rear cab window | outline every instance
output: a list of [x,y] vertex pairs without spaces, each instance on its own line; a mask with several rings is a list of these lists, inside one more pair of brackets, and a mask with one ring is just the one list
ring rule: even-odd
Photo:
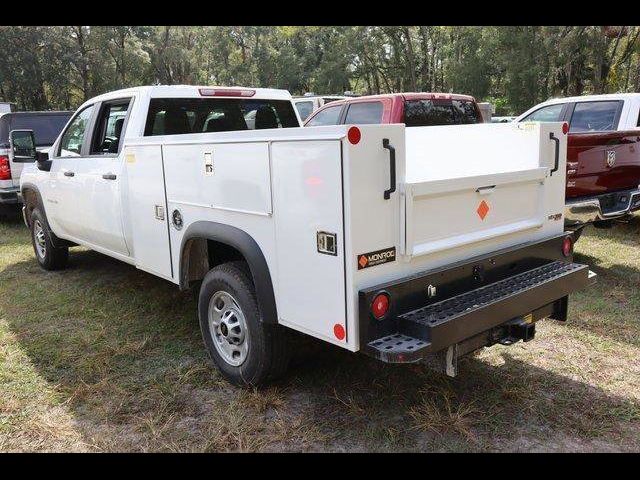
[[623,101],[593,101],[589,102],[576,102],[570,121],[570,132],[577,133],[611,131],[616,130],[622,106]]
[[330,106],[323,110],[318,111],[306,124],[306,126],[316,126],[337,125],[339,120],[342,105],[338,105],[334,106]]
[[345,124],[378,124],[382,123],[383,113],[383,104],[379,101],[375,101],[371,102],[358,102],[349,104],[345,120]]
[[0,144],[9,144],[9,131],[22,129],[33,130],[36,143],[36,147],[49,146],[53,144],[64,127],[73,114],[72,112],[30,113],[23,113],[20,112],[7,114],[2,116],[2,123],[0,126]]
[[145,128],[144,136],[167,135],[174,135],[209,132],[217,132],[279,128],[289,128],[300,127],[291,102],[287,100],[215,98],[153,98],[150,102]]
[[404,106],[404,122],[407,127],[467,124],[473,124],[482,122],[477,111],[474,102],[465,100],[449,100],[427,99],[420,99],[418,100],[406,100]]

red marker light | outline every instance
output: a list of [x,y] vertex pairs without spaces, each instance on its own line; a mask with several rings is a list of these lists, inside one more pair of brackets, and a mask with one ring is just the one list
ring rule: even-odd
[[358,127],[352,126],[354,127],[349,128],[347,136],[350,143],[354,145],[358,144],[361,139],[361,132]]
[[562,130],[563,134],[567,134],[569,130],[569,128],[568,123],[564,122],[562,126]]
[[562,248],[562,252],[565,257],[569,257],[572,254],[573,250],[573,242],[571,237],[569,236],[568,236],[563,239]]
[[374,317],[378,320],[382,319],[388,312],[389,308],[389,296],[385,293],[380,293],[374,298],[371,307],[371,312]]
[[335,324],[333,329],[335,337],[339,340],[343,340],[344,339],[346,334],[345,331],[344,327],[340,324]]
[[9,157],[4,155],[0,155],[0,180],[11,180],[12,176],[11,175],[11,171]]

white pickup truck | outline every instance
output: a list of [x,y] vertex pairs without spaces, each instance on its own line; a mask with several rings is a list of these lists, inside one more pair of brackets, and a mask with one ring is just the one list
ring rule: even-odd
[[198,311],[204,341],[214,363],[231,383],[258,386],[283,373],[288,363],[289,328],[386,362],[424,362],[455,376],[458,357],[485,346],[533,339],[536,321],[546,318],[566,320],[568,295],[591,282],[588,266],[572,263],[572,238],[563,228],[566,140],[561,123],[543,123],[406,128],[401,124],[301,128],[288,92],[278,90],[180,86],[155,86],[123,90],[96,97],[80,107],[47,156],[34,151],[31,131],[11,131],[14,160],[35,163],[25,166],[21,180],[25,222],[31,230],[36,259],[45,270],[65,266],[69,247],[78,244],[121,260],[185,288],[200,284]]

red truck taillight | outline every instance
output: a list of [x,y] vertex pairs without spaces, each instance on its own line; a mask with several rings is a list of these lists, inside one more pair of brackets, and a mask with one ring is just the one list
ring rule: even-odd
[[0,180],[11,180],[11,172],[9,160],[9,157],[4,155],[0,155]]

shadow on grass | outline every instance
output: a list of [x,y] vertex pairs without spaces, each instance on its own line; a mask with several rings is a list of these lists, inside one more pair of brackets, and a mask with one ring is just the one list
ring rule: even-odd
[[[368,448],[383,450],[405,449],[410,450],[492,450],[566,449],[579,448],[578,442],[599,439],[613,440],[626,423],[640,425],[640,405],[629,400],[611,395],[603,390],[517,359],[502,346],[501,365],[492,365],[474,355],[460,360],[459,376],[452,379],[421,366],[383,364],[362,356],[332,348],[319,348],[293,369],[295,392],[306,391],[315,401],[311,409],[317,422],[326,434],[344,445],[365,443]],[[577,438],[575,446],[549,443],[552,439]]]
[[[74,251],[70,257],[69,269],[61,272],[42,272],[33,258],[10,265],[0,273],[0,295],[8,324],[40,375],[59,390],[65,403],[70,406],[88,443],[119,449],[166,449],[207,448],[192,441],[210,434],[211,424],[229,421],[214,410],[234,399],[243,398],[240,391],[226,384],[209,365],[197,324],[195,298],[192,292],[179,292],[175,285],[108,257],[89,251]],[[313,426],[324,450],[510,450],[547,448],[549,438],[609,439],[615,443],[622,422],[640,422],[638,405],[562,375],[519,361],[505,349],[499,366],[474,357],[461,361],[459,378],[450,379],[420,366],[386,365],[306,337],[297,345],[297,354],[288,376],[269,390],[282,398],[277,408],[279,417],[302,419],[305,425]],[[247,436],[266,436],[267,416],[251,426]],[[279,439],[276,448],[299,450],[299,439]],[[255,404],[241,402],[236,408],[254,416]],[[195,419],[187,434],[182,430],[185,419]],[[143,427],[150,422],[160,422],[162,429]],[[219,401],[209,411],[202,407],[211,400]],[[560,443],[556,448],[581,448]],[[20,279],[9,285],[6,278]]]

